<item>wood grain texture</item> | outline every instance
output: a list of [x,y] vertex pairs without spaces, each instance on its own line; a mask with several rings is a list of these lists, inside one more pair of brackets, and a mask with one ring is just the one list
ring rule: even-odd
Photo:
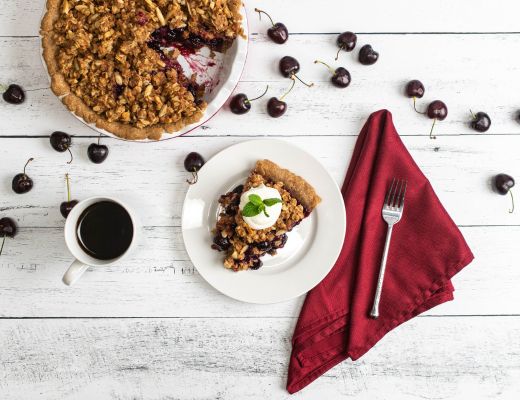
[[[96,165],[87,160],[86,151],[93,139],[75,138],[72,150],[76,160],[71,165],[65,164],[69,159],[68,153],[57,153],[50,147],[49,138],[32,139],[0,139],[0,158],[5,163],[0,171],[0,214],[7,214],[17,219],[22,227],[62,227],[63,219],[58,209],[59,204],[66,199],[64,173],[69,172],[72,180],[72,196],[78,199],[104,194],[111,195],[133,202],[145,226],[179,226],[188,175],[183,166],[183,160],[190,151],[198,151],[207,159],[228,146],[249,139],[245,137],[212,137],[208,138],[186,137],[160,143],[134,144],[111,139],[102,139],[110,148],[110,155],[104,164]],[[421,137],[403,137],[405,144],[420,167],[432,183],[445,207],[458,225],[520,225],[520,213],[509,214],[510,200],[508,196],[500,196],[493,192],[490,180],[496,173],[507,172],[514,176],[520,175],[520,136],[476,136],[470,139],[462,136],[439,138],[435,141]],[[355,136],[328,136],[324,137],[302,136],[285,139],[312,153],[329,171],[340,185],[343,181],[356,140]],[[21,170],[29,157],[36,158],[26,169],[35,182],[34,190],[26,194],[17,196],[10,188],[12,177]]]
[[[427,87],[425,97],[418,102],[419,109],[425,109],[430,101],[441,98],[449,107],[448,119],[436,125],[436,135],[475,135],[468,125],[471,119],[470,109],[477,111],[484,110],[492,117],[492,126],[487,134],[520,134],[520,126],[515,119],[520,106],[512,94],[517,88],[517,77],[520,73],[520,64],[510,62],[509,49],[520,48],[520,35],[359,35],[361,43],[370,42],[381,54],[380,60],[374,66],[363,66],[357,60],[357,53],[343,53],[336,64],[333,59],[336,50],[335,35],[297,35],[285,46],[276,45],[262,37],[253,37],[245,72],[236,91],[246,93],[251,97],[262,92],[270,84],[269,96],[254,103],[251,113],[238,117],[225,108],[192,135],[208,136],[247,135],[356,135],[368,114],[380,108],[389,108],[394,114],[401,135],[428,136],[432,120],[413,112],[411,100],[404,96],[404,86],[409,79],[421,79]],[[58,129],[77,135],[95,135],[96,133],[72,116],[48,88],[48,80],[39,57],[39,40],[35,38],[0,38],[0,71],[1,80],[5,82],[19,82],[28,90],[26,103],[20,106],[13,106],[0,101],[0,118],[9,118],[10,124],[0,129],[0,136],[23,136],[46,135]],[[267,116],[266,105],[268,97],[282,95],[289,88],[290,80],[282,77],[277,68],[278,59],[287,54],[297,57],[301,64],[301,77],[316,84],[311,90],[299,84],[287,98],[289,110],[282,118],[274,119]],[[324,66],[313,64],[316,58],[349,68],[354,81],[347,89],[337,89],[328,82],[329,76]],[[432,50],[438,47],[447,50],[433,54]]]
[[[245,0],[251,33],[264,32],[269,27],[267,18],[259,19],[253,8],[259,7],[268,11],[276,21],[284,22],[292,33],[306,33],[341,32],[347,30],[358,32],[512,32],[518,32],[518,26],[514,13],[505,10],[515,10],[517,3],[513,0],[502,0],[499,6],[484,0],[473,0],[470,7],[464,2],[456,2],[448,0],[438,0],[434,6],[426,2],[411,3],[405,0],[397,0],[390,3],[383,0],[371,0],[347,6],[340,0],[329,0],[326,7],[317,8],[314,0],[302,0],[294,2],[294,6],[288,6],[276,0]],[[45,0],[37,0],[26,2],[19,0],[2,0],[0,7],[0,36],[38,36],[39,25],[43,12]]]
[[[138,248],[130,257],[109,268],[91,268],[74,288],[65,287],[60,281],[72,258],[65,246],[60,228],[22,229],[16,240],[7,240],[4,254],[0,259],[0,317],[220,317],[297,317],[303,297],[284,303],[269,305],[254,305],[238,302],[223,296],[205,282],[189,260],[183,246],[180,228],[144,228]],[[520,277],[517,255],[517,244],[520,239],[520,227],[468,227],[461,230],[475,254],[476,260],[454,278],[455,300],[431,310],[428,315],[453,315],[520,314],[520,304],[518,300],[518,284]]]
[[[0,396],[9,400],[46,399],[115,399],[123,400],[192,399],[286,399],[290,396],[284,390],[294,319],[192,319],[102,320],[5,320],[0,326]],[[345,361],[293,397],[297,399],[337,399],[341,398],[370,399],[515,399],[520,372],[520,342],[514,339],[520,335],[520,317],[507,317],[447,318],[419,318],[393,331],[358,362]]]
[[[314,0],[286,2],[245,0],[252,34],[247,65],[237,90],[252,97],[270,84],[270,96],[280,96],[290,83],[277,72],[277,60],[287,54],[300,59],[302,78],[316,83],[311,90],[298,85],[288,98],[288,114],[277,120],[266,117],[266,99],[258,101],[248,115],[237,117],[225,109],[187,138],[143,145],[103,139],[112,152],[104,165],[93,165],[86,159],[86,148],[97,134],[70,115],[48,88],[48,80],[40,61],[38,32],[44,1],[0,0],[0,83],[21,83],[27,91],[27,102],[17,107],[0,102],[0,217],[10,215],[22,226],[16,239],[7,241],[0,263],[0,400],[43,399],[192,400],[213,399],[288,399],[284,390],[292,332],[303,298],[268,306],[239,303],[220,294],[203,280],[187,257],[182,241],[180,214],[186,188],[182,160],[193,149],[208,158],[228,146],[258,136],[280,136],[311,152],[326,166],[338,183],[342,182],[358,132],[369,114],[377,109],[389,107],[407,148],[431,181],[445,207],[460,226],[477,259],[454,279],[456,300],[440,306],[389,334],[376,348],[359,361],[340,364],[293,398],[302,399],[517,399],[520,388],[520,310],[518,254],[520,235],[520,213],[508,214],[509,198],[493,194],[489,178],[500,171],[519,176],[520,125],[516,122],[519,64],[515,59],[520,42],[517,1],[430,2],[329,0],[318,8]],[[91,195],[110,194],[130,200],[137,207],[145,228],[137,251],[118,265],[102,270],[89,270],[75,288],[63,287],[60,278],[71,260],[62,238],[63,221],[57,207],[66,198],[63,174],[71,172],[73,197],[82,199]],[[438,98],[449,105],[449,118],[436,126],[437,141],[427,139],[431,121],[413,112],[410,101],[402,94],[406,81],[420,78],[427,87],[419,108]],[[292,34],[286,45],[275,45],[266,38],[267,18],[259,19],[253,7],[261,7],[286,24]],[[313,63],[315,58],[348,68],[354,81],[345,91],[330,86],[326,69]],[[10,181],[30,156],[37,158],[27,171],[35,179],[35,190],[20,197],[10,190]],[[74,164],[66,165],[69,156],[52,151],[47,136],[57,129],[74,134]],[[334,62],[336,33],[349,29],[359,33],[358,48]],[[476,134],[468,128],[469,109],[488,111],[494,124],[487,134]],[[356,61],[359,47],[369,42],[381,55],[378,63],[367,68]]]

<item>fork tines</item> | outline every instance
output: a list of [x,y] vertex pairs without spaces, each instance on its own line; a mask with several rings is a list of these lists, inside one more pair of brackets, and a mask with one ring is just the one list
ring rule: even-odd
[[404,206],[404,201],[407,185],[407,180],[393,178],[390,188],[387,193],[385,200],[385,206],[392,209],[400,209]]

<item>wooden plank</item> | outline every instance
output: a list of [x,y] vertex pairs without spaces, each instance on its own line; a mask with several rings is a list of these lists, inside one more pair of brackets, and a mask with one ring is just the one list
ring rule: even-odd
[[[0,261],[0,317],[234,317],[293,317],[298,315],[302,298],[280,304],[261,306],[236,302],[220,294],[206,283],[193,266],[185,252],[179,228],[146,228],[138,248],[129,258],[112,267],[104,269],[91,268],[74,288],[65,287],[61,282],[61,277],[72,260],[65,246],[61,230],[56,228],[36,229],[22,229],[16,240],[8,240]],[[429,315],[463,315],[520,314],[520,304],[517,283],[520,279],[516,247],[520,239],[520,227],[474,227],[461,229],[477,259],[453,279],[456,288],[455,300],[429,311]]]
[[[143,222],[146,226],[179,226],[182,206],[187,186],[187,174],[183,166],[184,157],[191,151],[198,151],[207,159],[228,146],[249,139],[245,137],[214,137],[206,138],[187,137],[159,143],[136,144],[110,139],[102,139],[110,148],[110,156],[104,164],[96,165],[87,160],[86,148],[95,139],[75,138],[72,150],[76,160],[70,165],[65,164],[69,159],[68,153],[57,153],[51,148],[48,138],[26,139],[0,139],[0,157],[2,164],[0,171],[0,213],[10,215],[18,220],[21,226],[32,227],[53,227],[62,226],[63,220],[58,208],[60,203],[66,199],[64,174],[69,171],[72,181],[73,198],[82,199],[95,195],[108,194],[128,200],[138,209]],[[439,138],[435,141],[420,137],[404,137],[403,140],[418,164],[431,181],[441,200],[456,222],[461,225],[520,225],[520,213],[509,214],[510,198],[492,192],[490,179],[495,174],[503,171],[519,177],[520,154],[517,150],[520,146],[520,136],[491,136],[463,136]],[[352,136],[332,137],[314,137],[286,138],[292,143],[312,153],[330,172],[338,183],[342,184],[356,139]],[[28,157],[36,157],[27,170],[35,182],[34,190],[26,194],[17,196],[10,188],[12,177],[21,170]]]
[[[5,320],[0,323],[0,366],[0,392],[3,398],[12,400],[25,399],[156,399],[288,399],[285,389],[291,336],[295,319],[226,319],[66,320]],[[297,395],[297,399],[340,398],[460,399],[465,398],[494,399],[514,399],[520,389],[520,342],[516,339],[520,333],[520,317],[477,317],[473,318],[419,318],[393,331],[358,362],[345,361],[328,372]]]
[[[195,135],[240,135],[245,133],[253,135],[356,135],[368,114],[380,108],[388,108],[394,112],[401,134],[428,136],[432,121],[412,111],[411,100],[403,95],[404,86],[409,79],[420,78],[426,86],[427,93],[418,106],[423,110],[430,100],[441,99],[449,106],[449,117],[436,127],[436,134],[465,135],[476,134],[467,126],[471,118],[469,109],[486,111],[494,121],[488,134],[520,134],[520,125],[514,120],[520,106],[511,94],[520,71],[520,65],[510,62],[510,48],[520,48],[520,35],[378,35],[360,36],[360,41],[372,43],[381,53],[381,60],[369,68],[358,63],[355,54],[342,54],[340,63],[351,71],[353,82],[348,89],[337,89],[328,82],[329,76],[324,66],[312,64],[317,57],[332,63],[335,52],[334,35],[299,35],[286,46],[276,46],[261,37],[253,37],[246,70],[236,91],[248,93],[251,97],[262,92],[267,83],[271,89],[268,97],[255,103],[251,113],[238,117],[225,108],[205,125],[206,130],[196,130]],[[78,135],[94,135],[93,131],[78,121],[68,112],[48,89],[48,82],[39,55],[39,41],[35,38],[0,38],[0,74],[4,82],[18,82],[28,89],[27,102],[19,107],[0,102],[0,120],[10,122],[0,127],[0,136],[25,135],[45,135],[57,129],[66,130]],[[266,115],[266,103],[269,96],[279,96],[287,90],[290,81],[282,77],[277,70],[278,59],[288,54],[298,57],[302,66],[300,76],[317,84],[311,90],[299,84],[287,98],[289,109],[283,118],[273,119]],[[432,48],[442,50],[432,55]],[[485,52],[485,63],[481,58]]]
[[[516,10],[517,3],[512,0],[502,0],[499,6],[484,0],[474,0],[469,8],[464,2],[455,2],[447,0],[438,0],[433,8],[428,2],[411,2],[404,0],[397,0],[390,3],[383,0],[352,3],[339,0],[328,0],[326,8],[311,0],[300,0],[296,6],[287,7],[274,0],[255,1],[245,0],[251,32],[264,32],[269,27],[267,17],[260,21],[254,11],[254,7],[260,7],[271,13],[274,20],[286,23],[291,33],[299,33],[340,32],[346,30],[362,32],[518,32],[518,25],[513,13],[506,10]],[[37,36],[45,0],[25,2],[21,0],[3,0],[0,9],[0,36]]]

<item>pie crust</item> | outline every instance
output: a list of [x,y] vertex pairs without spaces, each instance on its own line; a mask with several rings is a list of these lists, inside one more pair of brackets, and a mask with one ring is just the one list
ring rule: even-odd
[[[43,55],[51,80],[51,89],[72,112],[86,121],[125,139],[134,140],[150,139],[158,140],[164,132],[174,132],[201,119],[207,105],[202,99],[204,87],[195,82],[196,76],[185,76],[176,60],[183,50],[193,51],[206,45],[213,51],[225,51],[242,31],[241,0],[47,0],[47,9],[42,21],[40,33],[42,38]],[[165,41],[180,45],[165,49]]]

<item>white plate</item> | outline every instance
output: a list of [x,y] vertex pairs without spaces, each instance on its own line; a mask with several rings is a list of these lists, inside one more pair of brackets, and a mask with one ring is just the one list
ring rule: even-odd
[[[224,105],[235,89],[238,84],[245,66],[248,51],[249,35],[248,22],[245,7],[242,7],[241,14],[243,18],[242,24],[245,38],[237,37],[232,46],[224,53],[215,53],[214,58],[209,58],[210,52],[208,48],[204,47],[192,55],[185,57],[181,55],[177,59],[188,77],[194,72],[198,72],[197,83],[206,85],[206,92],[204,98],[208,105],[203,116],[200,121],[189,125],[178,131],[173,133],[164,132],[160,140],[165,140],[184,135],[202,125],[212,118]],[[123,140],[112,133],[97,127],[93,123],[88,123],[82,118],[71,112],[74,116],[86,125],[102,134]],[[46,64],[43,58],[43,47],[40,52],[44,68],[48,74]],[[155,142],[145,138],[136,142]],[[211,66],[207,66],[211,60]],[[48,76],[50,82],[51,78]]]
[[[219,153],[206,163],[199,173],[198,182],[189,188],[184,203],[182,217],[182,231],[187,252],[198,271],[211,285],[224,294],[240,301],[265,304],[284,301],[304,294],[320,282],[332,268],[342,248],[346,226],[345,208],[341,193],[336,183],[324,167],[313,157],[301,149],[282,140],[270,140],[247,141],[230,147]],[[264,265],[259,270],[234,272],[225,268],[223,262],[224,254],[211,249],[212,239],[218,212],[218,197],[244,182],[255,163],[258,159],[269,159],[303,177],[314,187],[323,200],[308,218],[289,233],[286,246],[275,256],[266,255],[263,259]]]

